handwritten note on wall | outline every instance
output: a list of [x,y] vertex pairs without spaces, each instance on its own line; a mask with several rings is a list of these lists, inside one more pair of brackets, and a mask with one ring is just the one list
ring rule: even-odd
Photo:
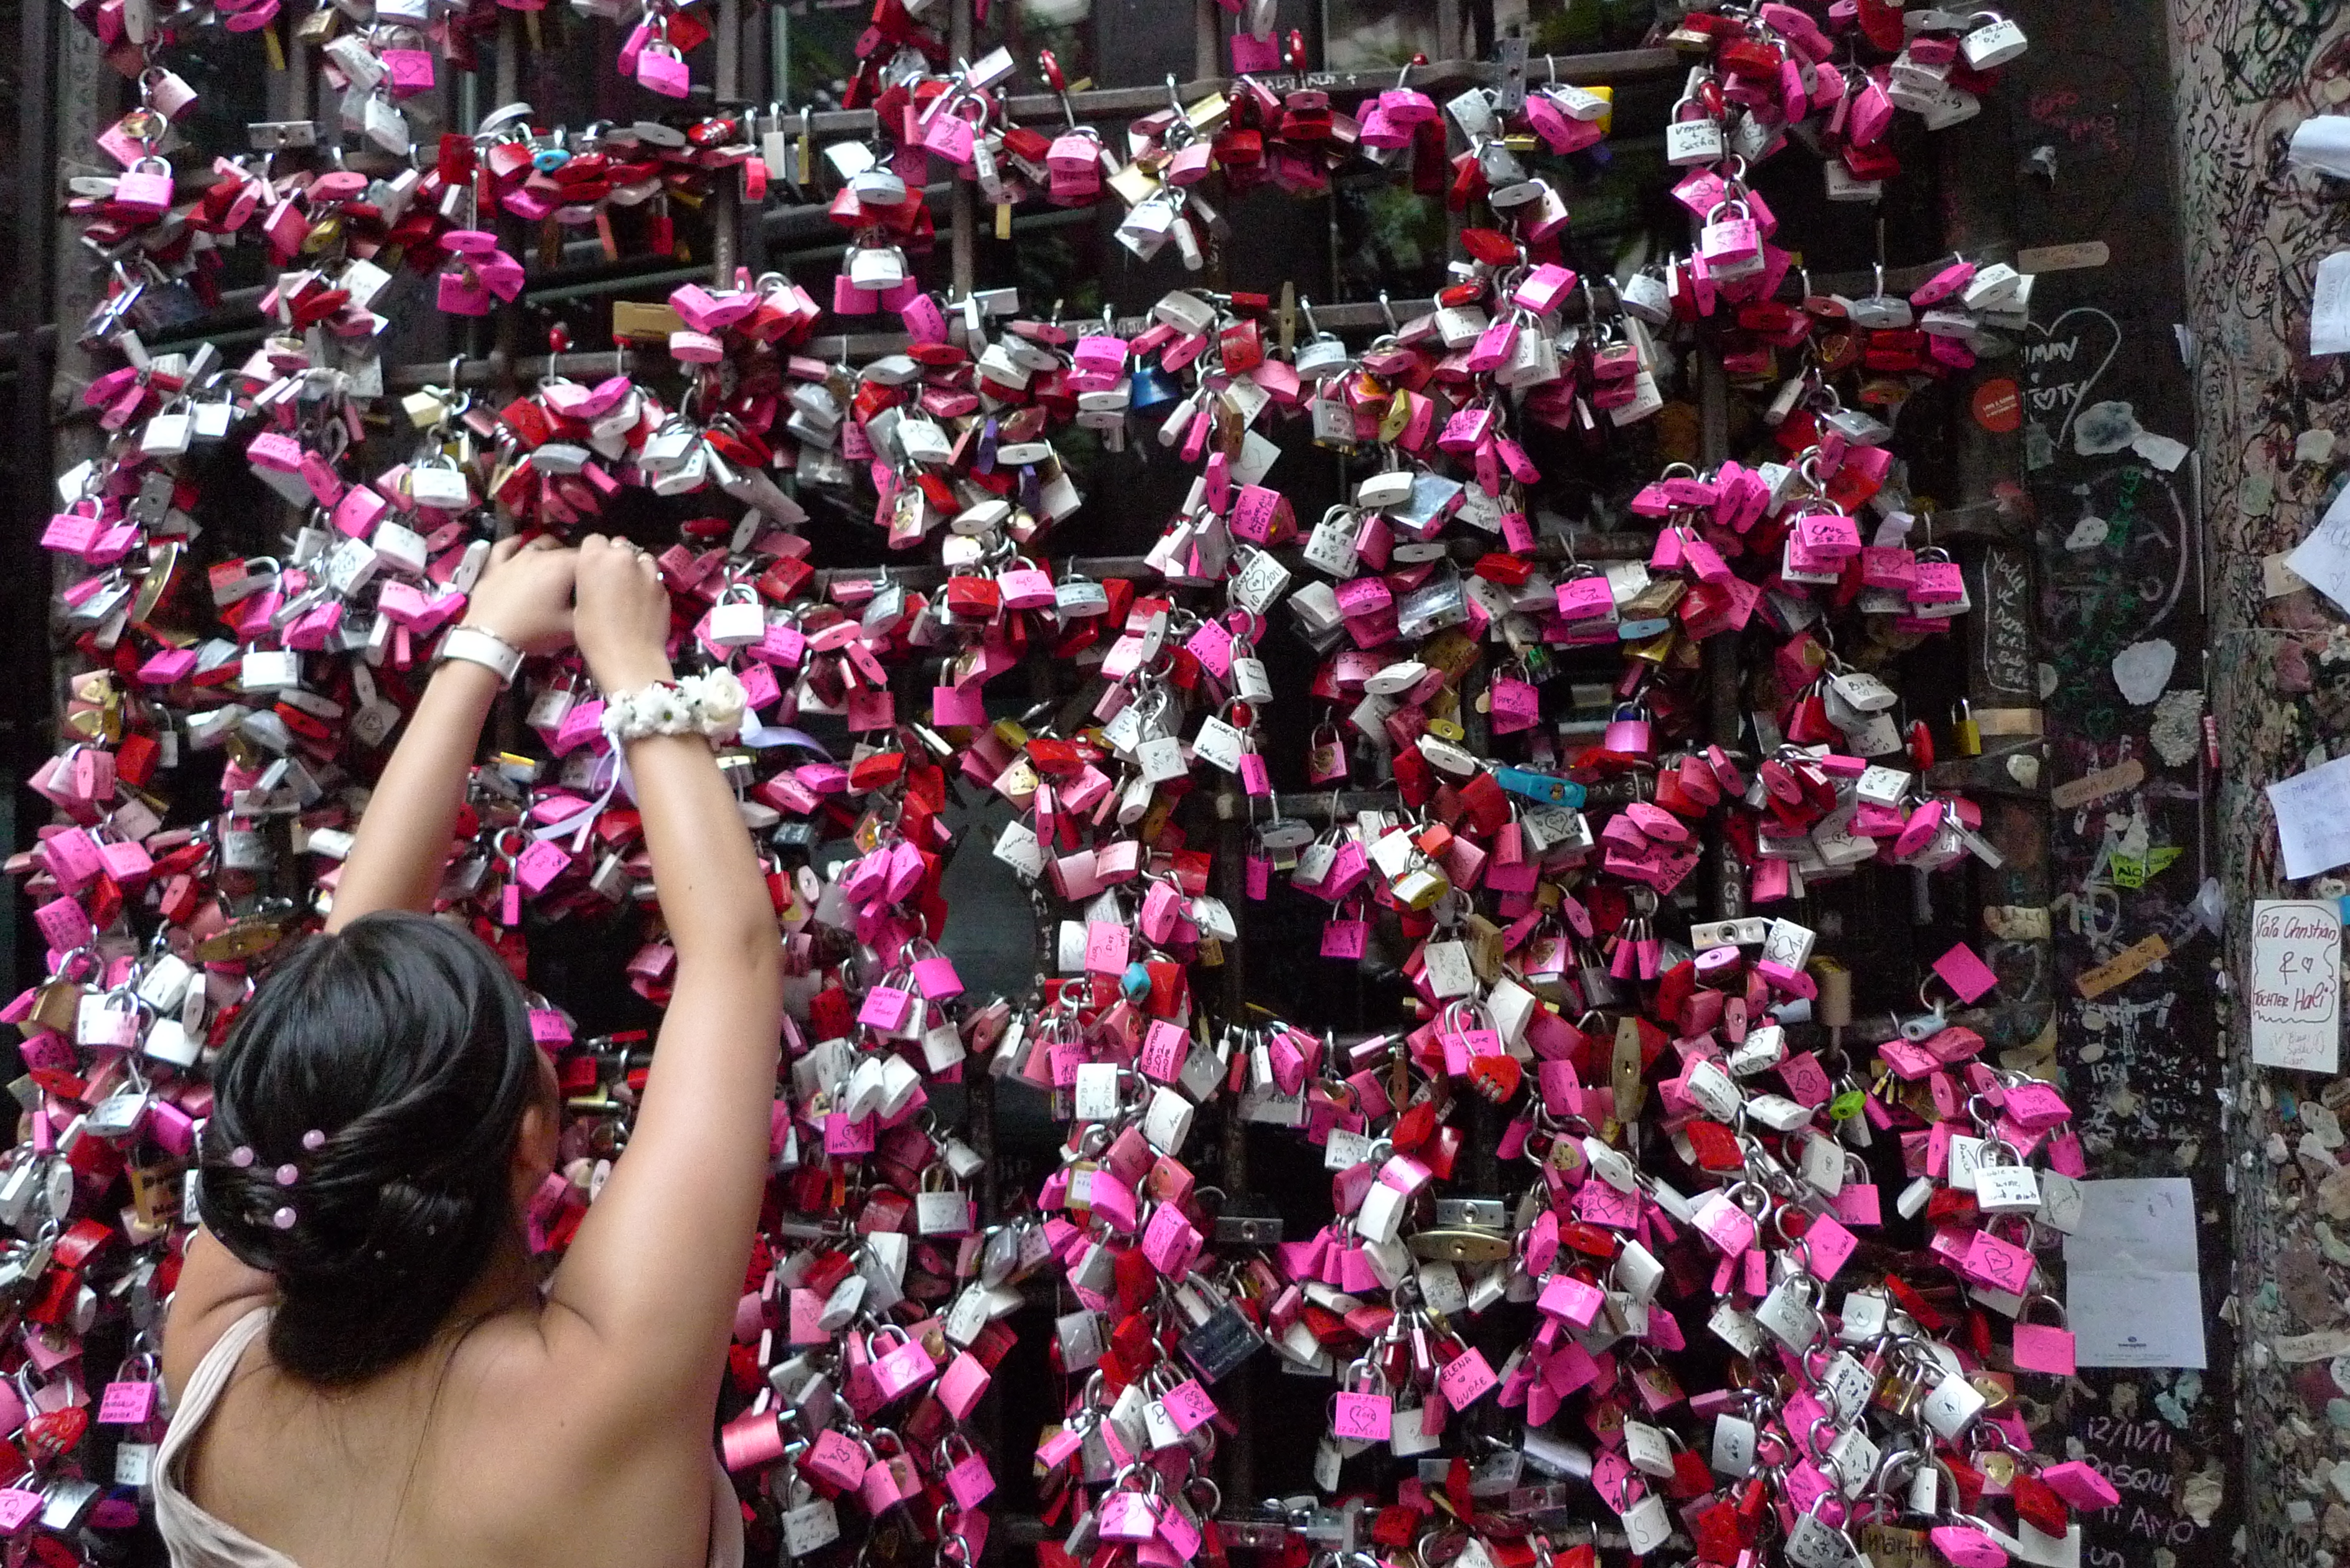
[[2309,877],[2350,862],[2350,757],[2337,758],[2267,785],[2266,793],[2274,814],[2286,877],[2295,879]]
[[2256,902],[2251,935],[2251,971],[2248,982],[2253,1056],[2258,1064],[2332,1074],[2338,1070],[2340,1027],[2340,965],[2341,919],[2337,905],[2311,900],[2265,900]]

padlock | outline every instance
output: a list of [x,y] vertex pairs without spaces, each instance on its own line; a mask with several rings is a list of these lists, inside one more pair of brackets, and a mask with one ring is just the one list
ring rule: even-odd
[[1994,69],[2022,55],[2029,43],[2021,26],[1996,12],[1986,11],[1969,14],[1970,30],[1960,39],[1960,48],[1970,69],[1980,71]]
[[1667,163],[1676,167],[1693,167],[1714,162],[1723,158],[1726,149],[1721,125],[1693,95],[1686,94],[1674,104],[1666,129]]
[[174,183],[171,166],[166,160],[151,154],[136,161],[118,179],[111,202],[136,218],[150,219],[158,218],[168,213],[173,202]]
[[708,614],[706,638],[714,646],[726,649],[744,648],[763,642],[767,629],[764,607],[755,588],[747,584],[736,582],[724,588]]
[[663,36],[645,46],[637,57],[635,74],[639,85],[669,98],[684,99],[689,95],[691,84],[690,71],[681,54]]

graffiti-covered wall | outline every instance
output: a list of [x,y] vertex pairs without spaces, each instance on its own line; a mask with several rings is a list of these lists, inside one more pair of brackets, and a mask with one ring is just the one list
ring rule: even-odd
[[[2350,750],[2350,647],[2342,609],[2302,586],[2273,559],[2306,536],[2350,473],[2350,389],[2341,358],[2309,358],[2310,306],[2318,260],[2350,244],[2350,188],[2288,165],[2284,149],[2302,120],[2350,105],[2350,10],[2334,0],[2172,0],[2178,178],[2211,577],[2213,692],[2220,725],[2219,857],[2228,909],[2230,973],[2242,975],[2251,900],[2282,894],[2334,898],[2350,889],[2339,876],[2285,882],[2263,785]],[[2244,1351],[2243,1413],[2249,1560],[2262,1564],[2335,1563],[2350,1547],[2350,1179],[2340,1116],[2350,1104],[2350,1077],[2252,1067],[2239,1006],[2227,1017],[2238,1252],[2235,1306]]]

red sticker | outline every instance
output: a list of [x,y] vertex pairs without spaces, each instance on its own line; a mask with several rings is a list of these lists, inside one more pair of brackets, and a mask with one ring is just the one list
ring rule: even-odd
[[2020,427],[2022,417],[2020,393],[2016,383],[2011,379],[1998,378],[1984,382],[1976,389],[1971,400],[1971,410],[1974,419],[1984,430],[1996,433],[2011,433]]

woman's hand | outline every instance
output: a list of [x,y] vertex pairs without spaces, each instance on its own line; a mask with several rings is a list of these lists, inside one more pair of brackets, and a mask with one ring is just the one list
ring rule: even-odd
[[472,593],[463,624],[486,631],[527,654],[545,655],[570,645],[573,639],[572,596],[578,553],[562,548],[551,535],[539,535],[525,544],[513,536],[494,545],[487,566]]
[[576,616],[579,649],[596,682],[608,695],[633,691],[648,684],[671,680],[672,672],[666,648],[671,628],[671,601],[653,557],[628,541],[591,534],[583,539],[577,553]]

